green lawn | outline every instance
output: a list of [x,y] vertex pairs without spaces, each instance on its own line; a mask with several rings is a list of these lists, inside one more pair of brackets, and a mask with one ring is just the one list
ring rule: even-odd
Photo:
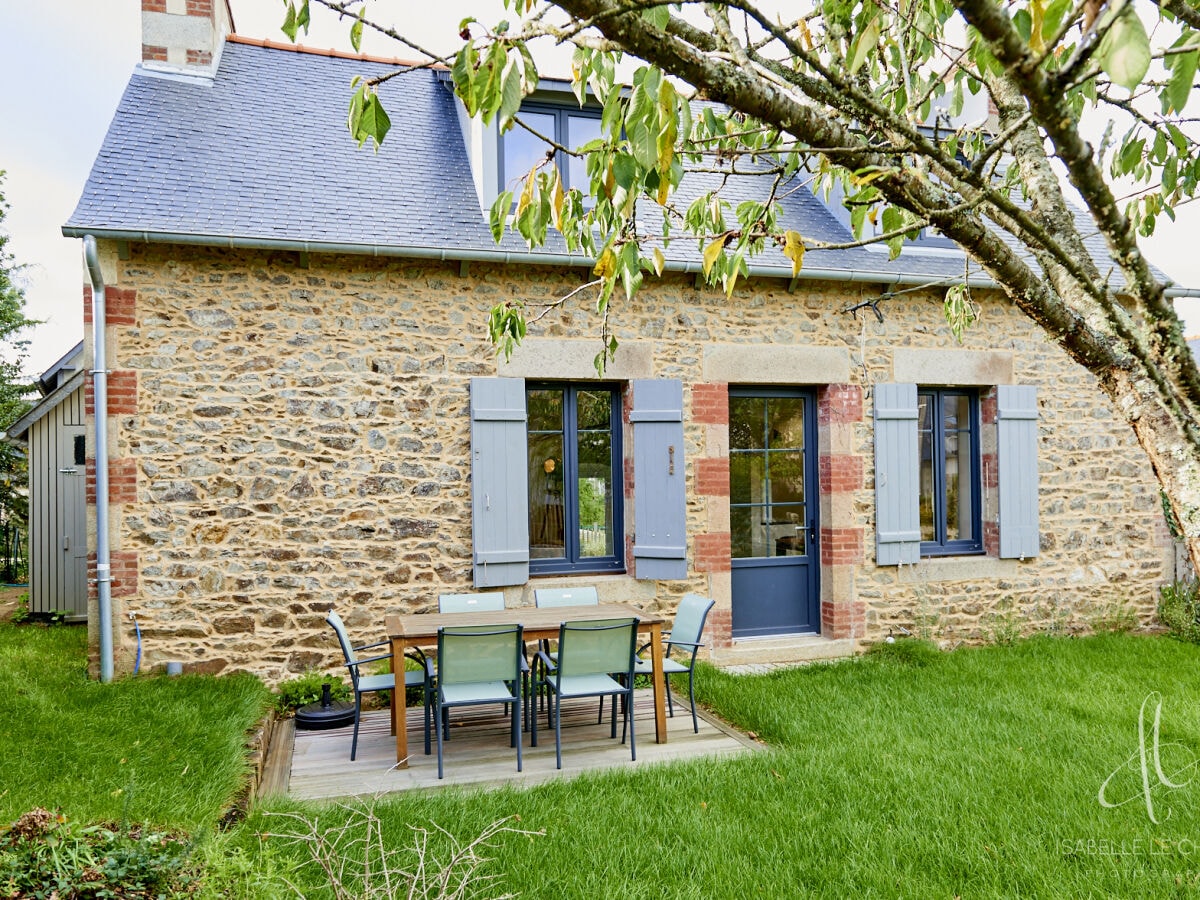
[[[514,892],[530,898],[882,896],[927,897],[1200,896],[1200,777],[1190,784],[1200,753],[1200,648],[1165,638],[1109,635],[1086,639],[1046,638],[944,654],[911,644],[843,663],[739,679],[705,668],[697,685],[704,702],[769,743],[771,750],[728,761],[646,766],[528,789],[475,792],[451,790],[381,799],[373,803],[386,847],[410,846],[414,827],[441,828],[466,841],[500,818],[543,835],[499,834],[491,845],[493,893]],[[318,829],[338,828],[355,816],[352,805],[307,806],[273,801],[228,833],[212,830],[242,768],[237,742],[264,698],[252,679],[137,679],[106,687],[84,682],[76,633],[0,627],[0,695],[5,698],[0,804],[9,819],[30,806],[61,804],[75,816],[141,818],[193,828],[204,840],[209,892],[225,898],[295,896],[284,880],[294,880],[305,897],[329,896],[307,847],[263,834],[302,831],[289,812],[319,820]],[[1139,716],[1147,697],[1145,745],[1152,752],[1154,713],[1160,707],[1160,763],[1173,788],[1162,785],[1148,756],[1148,778],[1157,825],[1149,819],[1137,753]],[[1112,772],[1106,796],[1125,805],[1104,809],[1097,795]],[[433,836],[430,857],[446,853],[448,838]],[[55,675],[29,673],[48,662]]]

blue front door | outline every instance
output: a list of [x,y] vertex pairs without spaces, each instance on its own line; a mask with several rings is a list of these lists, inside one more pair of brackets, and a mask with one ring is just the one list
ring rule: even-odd
[[734,638],[819,632],[818,487],[817,475],[815,395],[810,391],[789,389],[735,388],[730,390],[730,502],[732,561],[732,631]]

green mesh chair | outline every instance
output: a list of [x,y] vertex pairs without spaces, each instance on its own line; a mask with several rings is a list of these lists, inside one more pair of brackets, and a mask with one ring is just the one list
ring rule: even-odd
[[[358,658],[359,652],[391,644],[387,640],[359,646],[352,645],[340,616],[331,609],[327,615],[326,621],[334,630],[344,655],[345,663],[351,677],[355,702],[351,760],[355,761],[361,710],[361,696],[365,693],[384,691],[392,691],[392,727],[405,727],[403,692],[397,697],[395,673],[365,674],[361,671],[362,666],[379,661],[393,658],[390,652],[365,658]],[[404,687],[426,687],[429,678],[424,672],[405,670]],[[428,732],[430,711],[428,689],[425,693],[425,709],[426,729]]]
[[[540,588],[534,590],[535,606],[539,608],[549,608],[566,606],[599,605],[598,589],[593,586],[576,587]],[[557,655],[549,639],[544,639],[539,647],[551,664],[548,671],[543,673],[543,679],[554,670],[553,664]],[[598,718],[598,723],[603,717],[603,697],[601,697]],[[534,695],[540,703],[543,697],[535,690]]]
[[[521,625],[439,628],[436,672],[432,659],[427,661],[426,691],[432,695],[434,727],[437,733],[438,777],[442,779],[446,714],[451,708],[506,703],[511,709],[511,745],[517,749],[517,772],[522,771],[521,734],[522,706],[520,692],[524,646]],[[426,748],[429,744],[430,718],[426,717]]]
[[[539,651],[539,657],[545,656],[537,670],[541,675],[535,677],[535,693],[539,690],[538,679],[548,694],[548,720],[554,723],[556,742],[556,767],[562,769],[561,704],[563,699],[613,696],[613,706],[611,737],[616,738],[617,697],[623,698],[622,743],[628,730],[632,760],[636,760],[632,694],[638,620],[633,618],[564,623],[560,627],[557,662],[555,667],[544,651]],[[537,747],[537,715],[531,723],[531,744]],[[620,679],[612,677],[619,672]]]
[[[694,732],[698,733],[698,720],[694,697],[694,669],[697,652],[703,645],[700,641],[708,614],[715,602],[698,594],[688,594],[680,601],[671,630],[663,633],[665,643],[663,665],[664,681],[668,681],[668,675],[688,673],[688,690],[693,720]],[[635,665],[635,674],[652,676],[652,661],[643,657],[642,653],[651,645],[647,644],[639,649]],[[686,664],[671,658],[671,652],[676,647],[680,648],[687,659]],[[673,702],[668,688],[667,697],[671,717],[673,717]]]

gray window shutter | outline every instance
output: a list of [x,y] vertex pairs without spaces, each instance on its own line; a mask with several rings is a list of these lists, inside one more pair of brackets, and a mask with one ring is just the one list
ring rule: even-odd
[[917,388],[915,384],[877,384],[874,388],[876,517],[876,561],[878,565],[916,564],[920,557],[918,426]]
[[687,578],[686,539],[686,501],[683,432],[683,393],[681,380],[658,379],[633,381],[633,408],[630,417],[633,429],[634,467],[635,537],[633,551],[638,579],[677,580]]
[[526,583],[529,576],[527,423],[524,380],[517,378],[472,378],[470,390],[472,482],[472,515],[474,583],[478,587],[492,587]]
[[1039,555],[1040,543],[1038,500],[1037,423],[1037,405],[1036,386],[1000,385],[997,389],[997,450],[999,509],[1000,558],[1030,558]]

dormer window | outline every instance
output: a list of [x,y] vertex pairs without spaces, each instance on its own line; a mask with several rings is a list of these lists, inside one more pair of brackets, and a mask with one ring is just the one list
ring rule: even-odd
[[[601,136],[600,110],[579,109],[578,107],[536,103],[524,103],[517,117],[531,129],[562,146],[575,149]],[[519,191],[521,183],[532,167],[545,157],[548,147],[545,142],[517,123],[501,137],[499,151],[500,190]],[[588,187],[585,160],[559,153],[556,161],[566,189],[574,187],[586,192]]]

